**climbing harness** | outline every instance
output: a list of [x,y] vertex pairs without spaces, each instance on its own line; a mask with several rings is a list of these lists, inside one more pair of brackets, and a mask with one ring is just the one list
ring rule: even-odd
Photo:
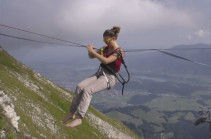
[[107,84],[107,89],[110,89],[111,88],[110,83],[104,71],[102,71],[104,77],[105,77]]
[[97,77],[98,78],[103,75],[104,76],[107,83],[107,89],[109,90],[111,87],[110,83],[105,73],[103,68],[100,66],[99,67],[99,68],[96,74],[98,75],[96,75]]
[[[116,52],[121,59],[122,63],[124,66],[128,76],[128,78],[129,79],[125,80],[122,75],[109,66],[105,64],[101,63],[100,66],[102,68],[106,69],[110,74],[114,75],[117,79],[122,85],[122,96],[124,92],[125,83],[126,84],[128,83],[130,79],[130,75],[124,60],[122,54],[121,50],[116,50],[113,52]],[[101,55],[105,54],[104,53],[104,48],[101,48]],[[106,78],[106,75],[105,76]]]

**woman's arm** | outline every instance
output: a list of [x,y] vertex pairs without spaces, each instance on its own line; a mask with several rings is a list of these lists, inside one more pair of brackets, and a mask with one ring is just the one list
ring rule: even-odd
[[112,55],[107,58],[101,55],[92,48],[94,47],[90,45],[88,46],[87,47],[87,48],[90,54],[94,56],[96,58],[100,60],[98,61],[100,61],[104,64],[108,64],[117,60],[118,56],[117,53],[112,54]]

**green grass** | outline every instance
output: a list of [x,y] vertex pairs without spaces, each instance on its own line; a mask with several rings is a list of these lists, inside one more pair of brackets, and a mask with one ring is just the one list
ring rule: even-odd
[[169,116],[168,122],[173,124],[178,122],[180,118],[184,116],[185,114],[181,112],[177,112],[179,113],[176,113],[170,117]]
[[[47,137],[52,139],[63,138],[65,137],[69,139],[74,138],[87,138],[96,139],[100,138],[102,139],[106,139],[107,137],[94,127],[90,125],[86,116],[83,120],[83,124],[81,126],[71,129],[64,126],[60,121],[68,114],[71,101],[72,97],[68,99],[61,91],[64,91],[72,96],[72,92],[60,87],[56,86],[57,88],[51,86],[43,76],[39,79],[35,78],[34,71],[31,70],[15,60],[14,58],[10,56],[4,51],[0,51],[0,90],[2,90],[11,98],[13,105],[14,103],[16,113],[22,118],[19,121],[19,125],[20,133],[14,135],[13,132],[8,132],[8,138],[22,138],[26,135],[39,138],[43,138],[42,134]],[[110,118],[104,115],[95,109],[91,107],[88,110],[96,116],[107,122],[117,129],[129,135],[134,138],[139,138],[136,134],[125,126],[120,122],[116,120]],[[16,74],[21,75],[19,76],[25,80],[28,80],[31,84],[28,86],[32,86],[32,84],[38,87],[37,91],[32,90],[17,78]],[[50,120],[51,124],[57,127],[57,132],[53,133],[48,127],[47,120]],[[8,121],[4,122],[4,118],[0,118],[0,128],[11,122]],[[39,125],[35,122],[36,120],[44,125]],[[42,96],[38,95],[39,92]],[[52,115],[53,119],[50,118]],[[34,121],[32,117],[34,117]]]
[[[105,103],[104,108],[106,109],[111,108],[115,106],[115,107],[119,107],[126,106],[128,101],[132,98],[131,97],[135,95],[137,93],[132,93],[131,91],[131,93],[123,95],[119,94],[118,95],[110,96],[106,95],[106,97],[103,97],[104,94],[100,93],[94,94],[92,100],[92,104],[97,104],[101,103],[101,104]],[[105,93],[107,93],[106,91]]]
[[135,116],[139,116],[139,119],[146,120],[144,121],[155,123],[160,125],[166,122],[164,118],[162,117],[164,117],[163,113],[161,113],[155,110],[151,110],[148,112],[146,112],[140,109],[134,111],[131,113]]
[[185,121],[186,120],[188,120],[193,122],[197,119],[196,118],[193,113],[189,112],[184,116]]
[[121,113],[117,111],[112,111],[108,113],[105,114],[107,115],[114,118],[125,122],[129,122],[132,123],[137,126],[143,124],[143,123],[141,119],[137,119],[128,115]]
[[197,102],[198,100],[198,98],[194,98],[188,97],[190,98],[186,97],[188,98],[180,97],[158,97],[160,98],[156,98],[149,102],[144,105],[148,106],[150,108],[159,110],[163,111],[167,111],[184,110],[198,110],[198,109],[201,105]]

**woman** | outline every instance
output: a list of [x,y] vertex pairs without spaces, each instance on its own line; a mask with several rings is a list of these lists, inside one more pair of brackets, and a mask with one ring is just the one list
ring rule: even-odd
[[[74,127],[78,126],[82,124],[82,119],[84,118],[85,114],[89,107],[92,96],[92,94],[114,87],[114,86],[116,82],[116,77],[112,73],[105,69],[105,67],[100,67],[98,71],[92,77],[88,78],[81,82],[80,82],[76,88],[74,96],[71,107],[70,108],[70,114],[61,122],[65,123],[71,119],[75,119],[70,123],[69,123],[64,126],[70,127]],[[94,50],[92,45],[87,46],[89,58],[94,59],[92,58],[96,58],[102,63],[113,69],[114,71],[119,72],[121,65],[121,60],[122,56],[124,57],[123,51],[122,50],[118,45],[116,40],[120,31],[120,27],[114,27],[111,29],[105,30],[104,34],[103,35],[104,41],[106,44],[106,46],[97,51]],[[102,52],[103,48],[104,50],[103,54]],[[120,53],[116,53],[119,52],[120,49]],[[120,54],[121,52],[121,56],[120,58]],[[77,117],[76,115],[77,112]]]

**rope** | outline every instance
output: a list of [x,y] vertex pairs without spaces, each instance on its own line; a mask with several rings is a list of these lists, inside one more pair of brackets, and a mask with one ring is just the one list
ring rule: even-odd
[[[26,30],[14,27],[1,24],[0,25],[1,26],[7,28],[24,32],[40,36],[45,37],[52,39],[61,41],[71,43],[71,45],[65,44],[61,44],[49,42],[40,41],[26,38],[19,37],[11,35],[0,33],[1,37],[2,36],[13,38],[29,41],[41,43],[51,44],[58,45],[62,45],[76,47],[86,47],[86,46],[81,44],[66,40],[50,36]],[[211,48],[182,48],[178,49],[126,49],[122,52],[135,52],[152,51],[157,51],[162,53],[173,57],[176,58],[187,61],[204,66],[211,68],[211,65],[209,65],[199,62],[188,59],[171,53],[164,51],[165,50],[194,50],[199,49],[204,50],[211,49]],[[94,49],[99,50],[99,49],[94,48]]]
[[84,47],[84,46],[72,44],[73,45],[68,44],[70,45],[66,44],[62,44],[49,42],[35,40],[21,37],[14,36],[1,33],[0,34],[2,36],[8,37],[12,38],[19,39],[27,41],[35,42],[48,44],[59,45],[63,45],[75,47]]
[[[57,40],[64,42],[67,42],[75,45],[75,46],[82,47],[86,47],[86,45],[81,44],[71,41],[58,38],[47,35],[42,34],[26,30],[15,27],[10,26],[2,24],[0,24],[0,26],[11,29],[16,30],[23,32],[24,32],[40,36],[45,37],[52,39]],[[202,49],[206,50],[207,49],[211,49],[211,48],[187,48],[171,49],[161,49],[157,48],[159,49],[125,49],[124,52],[138,52],[147,51],[162,50],[169,50],[171,51],[174,50],[172,51],[177,50],[193,50]],[[28,40],[30,39],[26,39],[22,38],[9,35],[5,34],[4,35],[5,36],[15,38],[21,39],[24,40]],[[65,45],[69,46],[70,45],[64,44],[55,44],[58,45]],[[55,43],[43,42],[41,43],[46,43],[53,44]],[[41,41],[32,40],[35,42],[39,42]],[[4,34],[0,34],[2,35]]]
[[155,49],[125,49],[124,52],[137,52],[148,51],[163,50],[175,51],[182,50],[182,51],[185,50],[183,51],[188,50],[186,51],[193,50],[207,50],[211,49],[211,48],[205,47],[201,47],[203,48],[182,48],[170,49],[172,48],[168,49],[159,49],[161,48]]
[[[86,47],[85,45],[73,44],[72,45],[68,44],[53,43],[51,42],[42,41],[26,38],[20,37],[12,35],[4,34],[5,33],[0,33],[1,36],[9,37],[12,38],[24,40],[29,41],[41,43],[51,44],[58,45],[68,46],[81,47]],[[124,49],[123,53],[124,52],[137,52],[150,51],[154,51],[161,50],[159,51],[166,50],[174,51],[177,50],[188,50],[186,51],[191,50],[207,50],[211,49],[211,48],[204,47],[202,48],[186,48],[170,49]],[[93,49],[100,50],[96,48],[95,48]]]
[[162,53],[173,57],[187,61],[198,64],[204,66],[211,68],[211,65],[209,65],[199,62],[188,59],[174,54],[160,50],[156,50]]
[[52,39],[61,41],[66,42],[77,45],[85,47],[87,46],[81,44],[66,40],[54,37],[42,34],[30,31],[29,31],[22,29],[14,27],[1,24],[0,25],[0,26],[11,29],[20,31],[32,34],[44,37]]

